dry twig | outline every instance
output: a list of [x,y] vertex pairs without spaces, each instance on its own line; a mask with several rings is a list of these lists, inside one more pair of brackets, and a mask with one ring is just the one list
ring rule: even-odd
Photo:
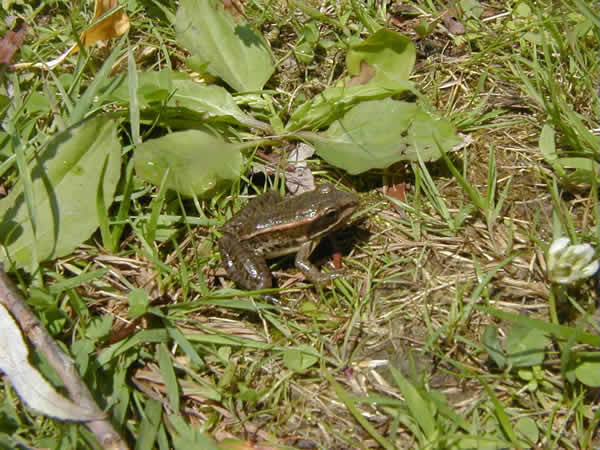
[[[23,333],[36,348],[41,352],[56,371],[63,382],[73,402],[89,410],[92,415],[99,417],[107,416],[97,405],[87,387],[78,374],[75,366],[71,358],[64,354],[48,333],[45,328],[26,304],[22,296],[4,270],[0,268],[0,300],[10,312],[18,323]],[[93,433],[104,448],[114,450],[124,450],[129,448],[113,427],[108,419],[85,422],[86,427]]]

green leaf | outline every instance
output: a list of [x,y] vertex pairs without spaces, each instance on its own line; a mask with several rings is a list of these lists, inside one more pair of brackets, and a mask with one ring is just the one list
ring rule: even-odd
[[445,150],[449,150],[461,141],[451,124],[443,119],[433,117],[413,103],[386,99],[361,103],[348,112],[345,116],[332,124],[324,133],[299,133],[299,135],[312,143],[320,156],[332,165],[342,168],[352,174],[357,174],[375,168],[385,168],[396,162],[403,160],[418,160],[418,152],[425,162],[440,158],[440,152],[435,141],[434,135]]
[[537,328],[524,327],[517,325],[510,330],[507,336],[505,344],[505,350],[507,355],[506,362],[514,367],[528,367],[541,364],[545,356],[545,347],[549,345],[550,341],[543,331]]
[[[593,179],[598,179],[600,172],[600,164],[591,158],[581,157],[562,157],[557,159],[553,167],[554,169],[559,175],[564,176],[564,180],[569,183],[584,183],[593,184]],[[565,169],[571,169],[566,173]]]
[[415,46],[409,38],[396,32],[381,29],[362,42],[352,47],[348,52],[346,59],[348,71],[351,76],[358,76],[364,68],[366,62],[374,71],[373,83],[379,86],[394,89],[403,85],[408,78],[414,66],[416,55]]
[[96,317],[89,321],[87,326],[85,330],[85,336],[94,341],[96,341],[105,337],[111,332],[113,324],[113,320],[112,316],[106,315],[104,316]]
[[166,187],[187,196],[206,196],[213,192],[221,189],[240,176],[243,160],[239,150],[240,146],[226,143],[223,139],[199,130],[189,130],[174,133],[155,139],[149,140],[138,146],[135,152],[135,162],[136,172],[138,176],[157,185],[161,183],[165,171],[169,170]]
[[496,327],[492,326],[487,326],[482,337],[482,342],[488,354],[501,369],[505,366],[506,362],[505,354],[502,348],[498,339],[497,331]]
[[545,160],[549,165],[553,165],[557,159],[557,155],[555,143],[555,131],[553,127],[549,124],[545,124],[542,128],[540,135],[539,142],[539,147]]
[[416,420],[428,440],[433,440],[437,429],[433,405],[421,396],[419,392],[401,373],[401,372],[392,366],[389,367],[395,382],[406,401],[407,405],[412,417]]
[[213,440],[206,436],[196,424],[188,424],[183,417],[179,415],[172,414],[168,416],[168,420],[173,429],[172,435],[173,443],[174,450],[202,449],[207,450],[220,450],[220,448]]
[[153,399],[149,399],[146,404],[143,418],[141,421],[135,442],[135,450],[141,450],[153,448],[162,420],[162,407],[161,403]]
[[385,30],[380,30],[364,41],[351,48],[348,52],[346,60],[350,77],[343,85],[328,88],[318,95],[301,105],[295,110],[286,126],[287,131],[306,129],[313,130],[323,128],[342,116],[353,106],[361,102],[385,98],[397,95],[408,90],[414,91],[413,84],[407,79],[415,63],[415,49],[413,43],[407,38],[397,33]]
[[522,448],[518,443],[517,437],[509,419],[509,417],[502,403],[497,397],[494,392],[492,388],[481,378],[480,380],[487,392],[489,398],[492,402],[494,406],[494,412],[497,418],[500,425],[507,437],[511,442],[514,448]]
[[529,417],[525,417],[519,419],[516,423],[514,429],[519,433],[527,439],[531,443],[536,443],[539,439],[539,431],[535,421]]
[[[186,74],[166,70],[158,72],[141,72],[137,74],[138,80],[137,99],[141,108],[145,111],[153,110],[163,118],[166,114],[165,121],[172,117],[182,116],[187,118],[196,112],[199,119],[205,120],[209,119],[242,124],[248,126],[264,128],[265,124],[244,113],[238,106],[229,92],[220,86],[202,84],[191,79]],[[122,77],[116,88],[110,95],[111,99],[129,104],[131,100],[127,78]]]
[[300,345],[299,347],[287,349],[283,351],[283,362],[289,369],[299,373],[303,372],[317,362],[318,358],[315,354],[315,349],[309,345]]
[[586,332],[581,329],[550,323],[539,319],[535,319],[511,313],[480,305],[474,305],[475,309],[492,315],[500,319],[510,321],[526,328],[537,328],[547,334],[551,334],[566,340],[573,337],[577,343],[578,342],[593,346],[600,346],[600,336]]
[[588,386],[593,387],[600,387],[600,358],[596,357],[595,359],[589,359],[585,360],[580,364],[576,367],[575,372],[577,379],[582,383]]
[[171,356],[165,344],[161,343],[158,347],[157,357],[161,374],[166,388],[171,407],[176,414],[180,409],[180,392]]
[[229,86],[238,91],[250,91],[262,89],[274,71],[273,59],[262,37],[255,32],[248,24],[241,20],[237,23],[230,13],[224,9],[222,2],[214,0],[182,0],[176,16],[176,25],[177,41],[195,56],[201,58],[208,63],[207,68],[208,72],[223,79]]
[[128,296],[129,306],[128,317],[133,318],[138,317],[143,315],[147,312],[149,304],[149,300],[147,292],[143,289],[139,288],[135,288],[130,291]]
[[34,237],[26,206],[23,183],[18,182],[7,197],[0,201],[0,240],[4,245],[8,255],[1,256],[4,263],[13,260],[22,268],[32,263],[32,249],[35,245],[39,261],[56,258],[69,253],[91,235],[99,224],[96,208],[96,195],[104,162],[108,155],[108,161],[103,182],[104,199],[107,207],[111,204],[120,173],[120,145],[117,135],[117,126],[114,121],[104,118],[90,120],[59,134],[51,140],[30,165],[37,229]]

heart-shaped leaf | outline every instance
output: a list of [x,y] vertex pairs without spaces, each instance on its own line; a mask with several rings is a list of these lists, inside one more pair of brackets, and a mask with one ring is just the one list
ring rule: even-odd
[[169,171],[165,186],[187,196],[197,195],[205,196],[230,184],[232,180],[239,178],[243,162],[240,150],[240,145],[226,143],[223,139],[200,130],[188,130],[169,134],[163,137],[146,141],[136,149],[135,158],[136,173],[140,177],[157,185],[161,184],[165,171]]
[[[117,127],[114,121],[104,118],[88,120],[80,125],[64,131],[51,140],[33,162],[31,169],[33,200],[32,210],[35,214],[36,231],[34,236],[24,193],[23,181],[19,181],[6,198],[0,200],[0,241],[4,246],[8,255],[1,256],[4,262],[11,260],[22,266],[29,266],[33,261],[33,249],[35,244],[38,262],[67,254],[88,238],[99,225],[96,207],[96,199],[99,183],[103,181],[103,191],[106,208],[111,204],[120,173],[120,145],[117,135]],[[106,168],[103,180],[100,179],[106,161]]]
[[223,79],[229,86],[238,91],[260,90],[275,70],[271,54],[261,37],[246,23],[241,19],[236,19],[224,8],[223,3],[212,0],[182,0],[176,16],[176,30],[178,42],[192,53],[195,57],[200,58],[206,62],[208,72]]
[[385,168],[396,162],[403,160],[418,160],[418,154],[426,161],[438,159],[441,155],[437,145],[440,144],[445,151],[461,142],[452,125],[446,120],[432,116],[413,103],[385,99],[360,103],[351,110],[342,118],[336,121],[325,131],[321,133],[301,132],[297,134],[311,142],[320,156],[332,165],[342,168],[352,174],[357,174],[375,168]]

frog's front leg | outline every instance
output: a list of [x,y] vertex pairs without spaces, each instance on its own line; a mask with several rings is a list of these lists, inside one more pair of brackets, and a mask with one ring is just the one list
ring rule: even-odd
[[256,254],[248,247],[240,243],[238,239],[230,233],[224,233],[218,244],[221,256],[222,262],[230,278],[241,287],[248,290],[253,290],[264,289],[272,287],[272,277],[265,260],[262,256]]
[[324,273],[318,270],[318,268],[311,263],[309,259],[311,254],[318,244],[319,241],[311,241],[303,244],[298,251],[295,258],[295,264],[305,275],[308,279],[314,283],[321,283],[339,277],[343,275],[343,270],[336,270],[328,273]]

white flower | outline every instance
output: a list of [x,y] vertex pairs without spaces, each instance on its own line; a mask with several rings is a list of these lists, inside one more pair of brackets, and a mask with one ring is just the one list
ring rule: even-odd
[[594,255],[594,248],[589,244],[570,245],[570,239],[566,237],[562,237],[553,242],[548,251],[548,272],[551,281],[562,284],[569,284],[577,280],[587,278],[595,274],[600,267],[600,260],[593,261]]

